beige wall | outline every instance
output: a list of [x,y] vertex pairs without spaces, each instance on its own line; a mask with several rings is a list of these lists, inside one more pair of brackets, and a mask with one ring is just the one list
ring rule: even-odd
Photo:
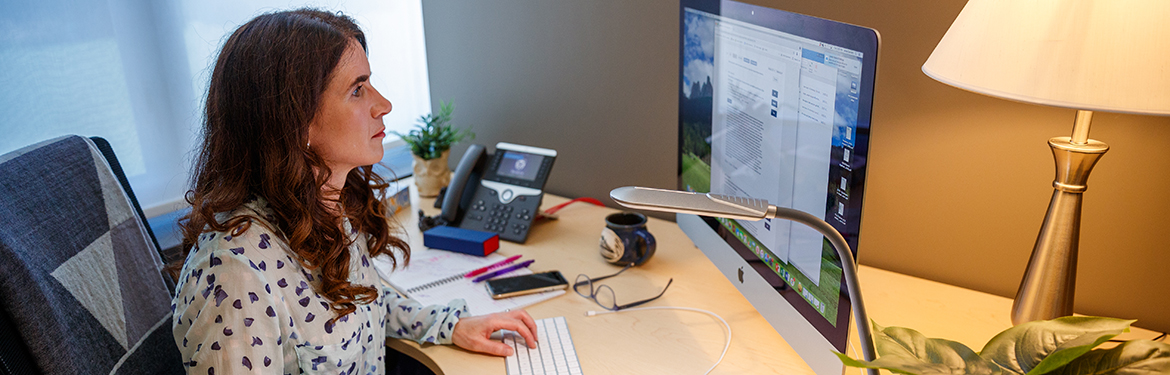
[[[1014,296],[1052,190],[1053,163],[1046,139],[1070,134],[1074,111],[1015,103],[964,92],[929,79],[919,69],[965,2],[949,0],[821,1],[760,1],[749,2],[876,28],[882,37],[863,228],[858,257],[865,264],[1006,296]],[[433,101],[455,99],[457,120],[474,126],[478,143],[513,142],[555,148],[561,152],[547,190],[561,195],[607,198],[609,189],[626,184],[672,188],[676,183],[678,10],[677,1],[499,1],[483,2],[423,1]],[[1170,154],[1163,146],[1170,137],[1170,118],[1097,113],[1090,136],[1113,146],[1094,171],[1085,198],[1076,307],[1078,313],[1139,319],[1138,326],[1170,331],[1170,290],[1163,272],[1170,264],[1163,219],[1170,210],[1170,197],[1165,193]]]

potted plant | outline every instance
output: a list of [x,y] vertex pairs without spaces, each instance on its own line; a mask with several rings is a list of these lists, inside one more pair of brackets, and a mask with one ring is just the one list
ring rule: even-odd
[[414,158],[413,168],[414,180],[420,196],[425,197],[432,197],[437,196],[441,188],[449,184],[451,178],[448,163],[449,152],[450,146],[468,137],[474,138],[474,133],[467,129],[456,129],[450,124],[454,107],[452,102],[442,102],[438,114],[431,114],[420,116],[418,125],[406,134],[397,133],[410,148]]
[[871,362],[855,360],[837,352],[846,366],[886,369],[896,373],[911,374],[1025,374],[1029,375],[1050,374],[1070,375],[1077,374],[1107,375],[1112,374],[1170,374],[1170,344],[1148,340],[1123,341],[1113,347],[1098,347],[1117,335],[1129,331],[1129,325],[1135,321],[1110,318],[1076,316],[1024,323],[1003,331],[991,339],[979,353],[959,343],[943,339],[929,338],[912,329],[897,327],[882,328],[873,322],[874,337],[878,358]]

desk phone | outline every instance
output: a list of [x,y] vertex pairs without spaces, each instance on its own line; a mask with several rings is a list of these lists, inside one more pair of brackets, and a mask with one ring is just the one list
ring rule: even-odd
[[555,150],[513,144],[501,142],[497,144],[495,154],[488,154],[482,145],[472,145],[462,157],[443,199],[441,216],[449,225],[461,228],[498,233],[501,239],[518,243],[525,242],[534,219],[537,215],[543,196],[543,188],[557,155]]

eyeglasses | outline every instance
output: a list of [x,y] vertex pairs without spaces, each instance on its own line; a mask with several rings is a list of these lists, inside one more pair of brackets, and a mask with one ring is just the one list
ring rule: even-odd
[[608,278],[615,277],[628,269],[633,265],[627,265],[626,267],[614,274],[596,278],[591,278],[584,274],[579,274],[573,286],[575,291],[582,296],[591,299],[603,308],[612,311],[616,311],[644,304],[652,301],[662,296],[672,283],[673,279],[671,278],[661,292],[656,296],[646,299],[626,304],[620,305],[616,304],[616,297],[614,291],[608,286],[595,283]]

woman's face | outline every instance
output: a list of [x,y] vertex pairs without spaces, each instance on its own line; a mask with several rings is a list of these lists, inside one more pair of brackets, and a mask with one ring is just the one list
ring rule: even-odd
[[322,96],[318,112],[310,124],[309,133],[310,148],[320,155],[330,167],[334,179],[344,180],[344,176],[354,168],[378,163],[383,157],[383,140],[385,136],[382,117],[391,111],[392,105],[369,83],[370,71],[368,60],[359,43],[352,39],[333,73]]

